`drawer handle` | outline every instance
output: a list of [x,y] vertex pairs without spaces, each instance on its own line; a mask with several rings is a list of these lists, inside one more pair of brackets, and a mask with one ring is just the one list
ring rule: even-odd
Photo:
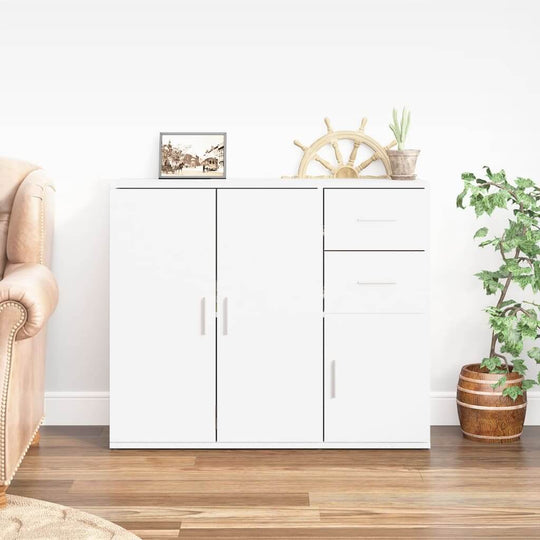
[[385,223],[396,222],[399,220],[395,219],[366,219],[358,218],[355,220],[359,223]]
[[356,281],[357,285],[362,285],[360,286],[367,285],[395,285],[398,283],[396,282],[366,282]]
[[201,335],[204,336],[206,335],[206,300],[203,296],[203,298],[201,298],[200,311],[201,321],[200,319],[201,329]]

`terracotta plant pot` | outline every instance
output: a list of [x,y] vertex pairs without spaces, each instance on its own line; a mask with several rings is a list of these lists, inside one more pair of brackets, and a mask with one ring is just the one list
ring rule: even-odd
[[420,150],[388,150],[387,153],[390,161],[392,172],[390,176],[395,180],[412,180],[416,179],[415,169],[417,160]]
[[524,380],[520,374],[511,371],[507,376],[506,385],[493,389],[491,385],[498,381],[501,375],[489,373],[485,370],[480,368],[480,364],[471,364],[462,367],[460,374],[457,389],[457,407],[462,432],[465,438],[479,442],[490,443],[503,443],[517,441],[521,435],[525,418],[527,402],[526,393],[514,401],[510,398],[502,395],[503,390],[508,387],[519,384]]

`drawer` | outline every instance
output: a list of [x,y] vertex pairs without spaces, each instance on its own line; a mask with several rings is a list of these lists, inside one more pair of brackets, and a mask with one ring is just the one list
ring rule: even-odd
[[427,193],[425,189],[398,188],[378,189],[325,189],[325,250],[422,250],[427,248]]
[[426,252],[326,252],[325,257],[325,313],[425,313],[427,304],[428,273]]

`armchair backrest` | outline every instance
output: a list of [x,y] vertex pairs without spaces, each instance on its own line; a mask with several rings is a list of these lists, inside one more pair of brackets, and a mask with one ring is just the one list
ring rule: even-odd
[[53,207],[54,199],[52,195],[54,191],[53,183],[43,170],[29,163],[0,157],[0,276],[3,276],[7,263],[38,263],[50,266],[53,223]]

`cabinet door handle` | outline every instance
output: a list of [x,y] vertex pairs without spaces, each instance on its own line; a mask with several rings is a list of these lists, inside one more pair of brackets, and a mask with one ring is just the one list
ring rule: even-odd
[[223,315],[222,328],[222,332],[224,336],[228,335],[228,299],[226,296],[223,300]]
[[356,284],[359,285],[397,285],[397,282],[392,281],[384,282],[365,282],[357,281]]
[[202,296],[200,304],[200,315],[201,319],[200,321],[201,335],[204,336],[206,335],[206,298]]
[[335,360],[331,360],[330,373],[330,398],[333,399],[336,397],[336,364]]
[[387,223],[393,222],[397,222],[397,219],[372,219],[358,218],[357,217],[356,222],[361,223],[382,223],[389,222]]

